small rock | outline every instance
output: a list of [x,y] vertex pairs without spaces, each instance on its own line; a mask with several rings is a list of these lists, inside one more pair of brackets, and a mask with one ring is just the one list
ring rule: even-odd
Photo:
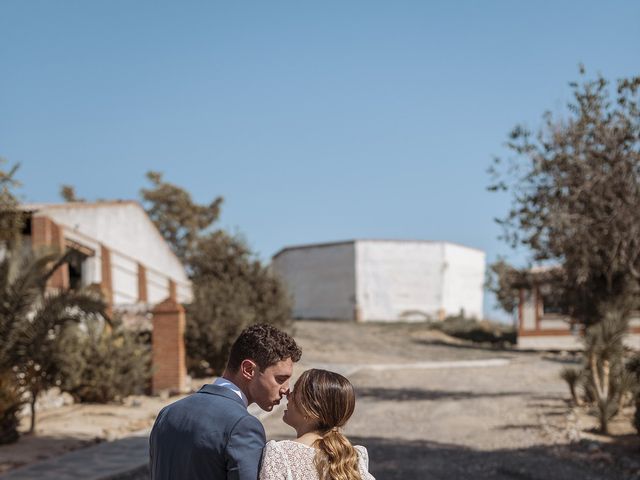
[[600,452],[600,446],[598,443],[594,442],[590,442],[587,447],[588,452],[591,453],[595,453]]

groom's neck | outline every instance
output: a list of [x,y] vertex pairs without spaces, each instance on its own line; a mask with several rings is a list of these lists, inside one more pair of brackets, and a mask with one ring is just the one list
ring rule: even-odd
[[253,403],[250,395],[249,395],[247,382],[242,376],[240,370],[236,372],[230,371],[226,368],[221,377],[231,382],[237,386],[243,393],[247,397],[249,404]]

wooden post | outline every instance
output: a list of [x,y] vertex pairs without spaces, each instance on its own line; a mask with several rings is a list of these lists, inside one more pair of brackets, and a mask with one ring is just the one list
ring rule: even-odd
[[148,303],[148,297],[147,280],[146,269],[144,265],[138,262],[137,266],[138,272],[138,302],[144,303]]
[[106,312],[109,317],[112,315],[113,309],[113,299],[114,301],[113,292],[112,272],[111,259],[111,253],[109,248],[101,244],[101,290],[107,303]]

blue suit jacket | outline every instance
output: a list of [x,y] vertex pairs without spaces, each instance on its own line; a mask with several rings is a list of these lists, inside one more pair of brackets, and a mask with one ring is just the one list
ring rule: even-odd
[[150,435],[150,467],[152,480],[204,479],[209,480],[257,480],[265,439],[264,427],[257,418],[249,414],[243,402],[237,394],[227,388],[209,384],[202,387],[198,392],[167,406],[160,411]]

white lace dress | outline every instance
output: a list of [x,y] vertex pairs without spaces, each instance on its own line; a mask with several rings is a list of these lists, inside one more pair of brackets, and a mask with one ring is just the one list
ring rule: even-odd
[[[277,442],[271,439],[265,446],[259,480],[318,480],[318,475],[314,463],[316,449],[295,441],[286,440]],[[357,445],[353,447],[357,450],[359,456],[358,463],[360,474],[363,480],[376,480],[368,471],[368,454],[365,447]]]

